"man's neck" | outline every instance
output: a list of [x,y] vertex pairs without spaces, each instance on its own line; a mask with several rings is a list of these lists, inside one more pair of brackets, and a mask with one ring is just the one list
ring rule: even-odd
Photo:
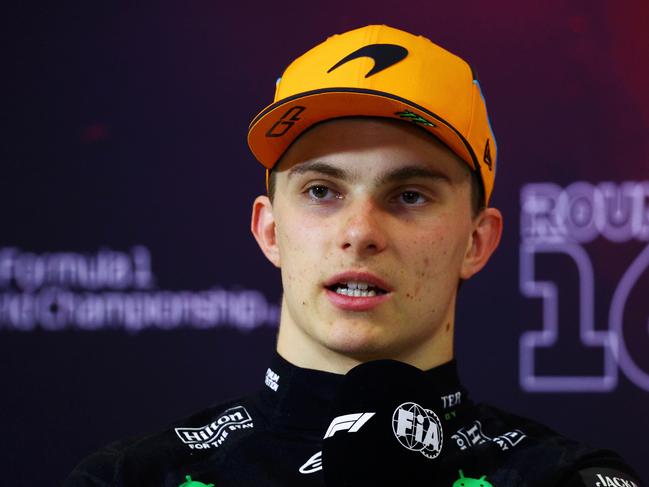
[[428,370],[447,362],[453,359],[453,326],[441,327],[437,336],[432,339],[422,343],[421,347],[411,347],[405,351],[395,350],[362,351],[356,350],[337,350],[330,348],[306,335],[302,328],[289,321],[282,320],[280,327],[277,345],[277,351],[285,360],[299,367],[340,374],[344,374],[357,365],[373,360],[386,359],[397,360],[414,366],[422,370]]

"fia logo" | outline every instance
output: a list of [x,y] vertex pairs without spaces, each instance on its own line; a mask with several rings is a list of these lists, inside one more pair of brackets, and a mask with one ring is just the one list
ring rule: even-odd
[[406,402],[397,407],[393,414],[392,421],[393,433],[401,445],[412,451],[418,451],[427,458],[434,459],[441,453],[443,442],[443,433],[441,423],[437,416],[432,410],[424,408],[413,402]]

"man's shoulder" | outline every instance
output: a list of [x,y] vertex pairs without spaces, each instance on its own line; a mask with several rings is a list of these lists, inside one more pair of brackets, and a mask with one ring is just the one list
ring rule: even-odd
[[568,437],[540,422],[499,408],[488,404],[481,403],[476,406],[478,414],[472,423],[459,429],[452,436],[460,448],[483,447],[490,443],[506,457],[504,472],[510,470],[517,473],[545,479],[541,484],[554,485],[604,487],[608,486],[633,487],[641,485],[635,472],[618,453],[610,449],[595,447]]
[[612,451],[594,447],[580,441],[571,438],[557,431],[551,427],[537,420],[488,404],[481,403],[476,406],[478,412],[476,421],[487,431],[500,432],[494,439],[504,451],[517,448],[529,450],[537,449],[558,454],[567,459],[575,459],[596,454],[619,456]]
[[155,433],[123,439],[112,443],[86,457],[74,469],[64,483],[65,487],[91,486],[136,485],[137,480],[142,480],[141,485],[147,485],[156,477],[176,468],[190,468],[197,463],[208,461],[214,464],[219,462],[225,454],[239,442],[260,428],[264,421],[256,406],[257,397],[252,395],[229,400],[209,407],[182,419]]

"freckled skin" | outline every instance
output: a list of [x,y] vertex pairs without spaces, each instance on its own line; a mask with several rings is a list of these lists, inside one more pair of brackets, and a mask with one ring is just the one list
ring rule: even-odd
[[[344,373],[359,362],[382,358],[401,360],[421,368],[428,368],[450,360],[453,353],[453,327],[457,284],[480,270],[497,244],[500,233],[500,215],[493,208],[483,211],[487,216],[472,217],[470,205],[470,178],[467,165],[448,149],[429,135],[408,123],[376,119],[340,119],[319,124],[299,137],[284,155],[278,168],[275,197],[272,205],[265,196],[258,197],[253,208],[253,232],[270,261],[281,269],[283,290],[278,350],[286,359],[299,366]],[[334,306],[326,296],[324,282],[336,274],[350,270],[374,273],[391,286],[390,299],[366,312],[343,310]],[[381,176],[405,167],[414,167],[432,170],[443,177],[436,179],[418,177],[396,182],[382,182]],[[313,171],[291,173],[292,169],[313,162],[322,162],[346,172],[344,179]],[[496,219],[490,224],[497,235],[485,255],[480,254],[481,230],[490,216]]]

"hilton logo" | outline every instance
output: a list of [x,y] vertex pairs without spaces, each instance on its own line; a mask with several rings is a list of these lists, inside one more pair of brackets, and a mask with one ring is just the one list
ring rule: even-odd
[[223,412],[216,420],[209,424],[198,428],[175,428],[175,431],[179,438],[192,449],[200,449],[217,448],[227,439],[231,432],[242,429],[253,428],[253,422],[251,417],[245,408],[241,406],[236,406]]

